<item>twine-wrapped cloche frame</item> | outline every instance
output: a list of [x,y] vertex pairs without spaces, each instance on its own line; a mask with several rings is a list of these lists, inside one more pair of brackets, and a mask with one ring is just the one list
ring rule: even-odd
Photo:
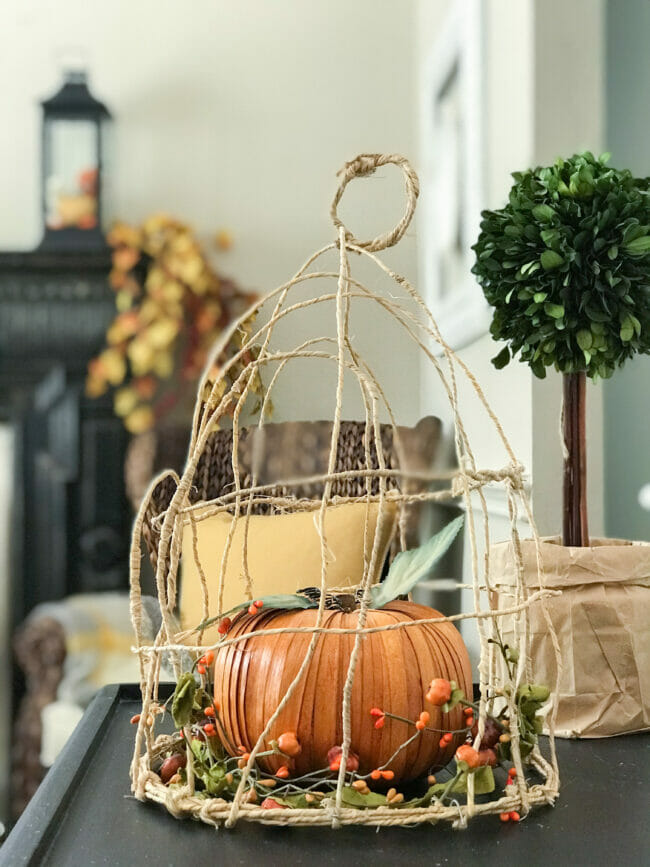
[[[516,521],[522,508],[536,542],[538,538],[522,479],[522,471],[500,424],[472,373],[446,344],[430,311],[410,283],[384,265],[375,253],[399,242],[411,222],[419,190],[418,178],[408,161],[399,155],[362,154],[344,166],[331,211],[338,238],[311,256],[291,280],[267,295],[242,317],[214,348],[199,386],[188,458],[181,478],[167,472],[153,481],[135,522],[131,554],[131,607],[141,671],[142,707],[131,768],[132,788],[137,799],[160,802],[175,816],[193,816],[213,825],[233,826],[238,819],[277,825],[409,825],[446,820],[462,828],[473,815],[518,811],[524,815],[535,805],[553,803],[560,789],[553,735],[553,708],[548,715],[548,759],[536,745],[530,758],[540,782],[526,782],[519,744],[518,709],[514,697],[518,686],[533,681],[533,662],[526,655],[529,605],[545,606],[546,589],[540,574],[540,591],[530,595],[522,579],[522,556]],[[149,712],[156,707],[163,655],[179,678],[183,656],[204,653],[209,645],[200,643],[202,633],[178,634],[174,618],[183,524],[193,525],[194,555],[198,561],[195,524],[218,511],[233,516],[217,587],[217,613],[221,613],[226,562],[238,517],[246,519],[261,506],[288,513],[305,507],[305,500],[290,494],[308,482],[322,486],[316,521],[321,541],[321,595],[316,626],[277,631],[313,633],[300,670],[252,750],[233,801],[195,795],[191,750],[187,748],[187,784],[166,787],[153,769],[157,758],[170,748],[171,737],[155,732],[158,717]],[[371,629],[365,626],[369,600],[369,588],[379,550],[379,534],[366,533],[364,567],[356,629],[332,630],[355,636],[342,698],[343,749],[336,791],[316,809],[264,809],[245,800],[247,778],[274,722],[305,673],[323,630],[328,547],[324,527],[327,508],[345,501],[377,503],[380,513],[391,502],[401,516],[410,503],[458,500],[464,504],[472,581],[474,611],[422,621],[411,620]],[[480,638],[478,744],[498,686],[508,707],[512,737],[512,758],[519,775],[502,796],[487,802],[476,799],[470,774],[466,803],[434,801],[427,807],[353,809],[343,804],[342,793],[351,735],[350,694],[364,634],[371,631],[474,618]],[[417,472],[417,493],[409,485],[415,474],[386,463],[381,438],[380,411],[389,416],[394,442],[400,440],[397,424],[383,389],[356,348],[349,327],[351,305],[362,302],[380,305],[414,342],[438,374],[451,408],[459,469],[452,472]],[[283,479],[281,485],[242,484],[239,459],[240,418],[246,398],[261,372],[275,365],[262,402],[258,425],[265,423],[272,391],[286,365],[300,359],[323,359],[336,365],[336,397],[327,472],[315,479]],[[358,241],[338,218],[337,207],[348,182],[391,163],[405,174],[407,210],[393,230],[370,241]],[[509,607],[498,609],[490,575],[488,511],[483,489],[488,484],[503,487],[508,502],[511,540],[520,572]],[[163,623],[153,643],[144,642],[140,576],[142,530],[150,520],[153,494],[170,481],[170,502],[157,518],[156,584]],[[478,468],[459,412],[458,377],[465,377],[502,442],[509,463],[501,469]],[[232,489],[211,501],[195,503],[197,468],[212,435],[226,417],[232,425]],[[356,377],[365,409],[365,467],[336,471],[345,374]],[[276,325],[299,310],[316,305],[335,310],[336,337],[312,337],[287,351],[273,350],[271,342]],[[349,260],[351,252],[367,258],[394,281],[403,297],[383,296],[352,277]],[[222,369],[216,383],[208,376],[237,327],[262,307],[271,312]],[[513,620],[518,658],[513,678],[495,643],[495,623],[505,615]],[[317,277],[336,281],[335,291],[291,304],[291,290]],[[326,252],[338,249],[338,271],[309,270]],[[359,483],[360,497],[338,497],[336,486],[352,477]],[[209,582],[199,562],[204,614],[208,616]],[[242,565],[248,599],[256,598],[244,555]],[[250,638],[251,632],[230,639],[226,633],[213,648]],[[238,363],[242,369],[231,387],[226,387],[226,374]],[[486,552],[479,556],[479,533]],[[267,638],[273,630],[254,632]],[[547,615],[548,629],[558,647]]]

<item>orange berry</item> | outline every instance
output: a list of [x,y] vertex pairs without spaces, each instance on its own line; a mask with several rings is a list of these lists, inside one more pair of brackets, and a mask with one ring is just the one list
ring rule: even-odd
[[430,719],[430,715],[427,711],[423,710],[420,714],[419,716],[419,720],[425,724],[425,725],[429,723]]
[[513,765],[508,771],[508,776],[512,778],[516,777],[517,775],[517,770]]
[[232,624],[232,620],[228,617],[224,617],[220,622],[218,626],[218,630],[219,634],[224,635],[228,632]]
[[[338,771],[340,767],[341,757],[343,751],[341,745],[335,745],[328,750],[327,759],[331,770]],[[359,757],[354,751],[350,750],[348,752],[347,764],[346,771],[357,771],[359,767]]]
[[204,709],[204,715],[208,717],[214,717],[215,715],[215,709],[213,706],[209,706]]
[[515,811],[511,811],[509,815],[510,819],[513,821],[519,822],[520,820],[520,814]]
[[278,739],[278,747],[280,751],[291,757],[297,757],[301,752],[302,748],[296,736],[295,732],[283,732]]
[[130,718],[130,723],[135,725],[135,724],[139,723],[141,716],[140,714],[136,714]]
[[237,747],[237,751],[239,754],[243,754],[247,752],[247,749],[244,745],[240,744]]
[[465,707],[463,710],[464,715],[467,716],[473,716],[474,710],[472,707]]
[[256,608],[258,609],[262,608],[264,604],[263,600],[258,600],[253,603]]
[[474,748],[466,744],[459,747],[456,751],[455,758],[456,756],[457,761],[463,761],[471,768],[479,767],[480,763],[480,758],[478,752]]
[[416,721],[415,726],[417,730],[421,731],[426,728],[426,724],[423,720],[419,719],[420,720]]
[[466,725],[471,728],[474,724],[474,718],[472,717],[467,717],[466,721]]
[[370,715],[374,717],[380,717],[384,715],[384,712],[380,709],[376,707],[374,707],[370,709]]
[[208,651],[204,656],[204,660],[205,664],[210,665],[214,660],[214,654],[212,651]]
[[437,678],[431,681],[430,687],[426,697],[429,702],[436,706],[441,706],[445,704],[450,700],[452,691],[451,684],[447,679],[441,678]]
[[375,729],[380,729],[384,727],[385,723],[385,718],[386,717],[382,716],[375,721],[374,725]]
[[482,750],[480,749],[478,753],[481,765],[488,765],[492,767],[495,767],[497,763],[497,758],[496,754],[494,750],[490,748]]
[[378,769],[374,769],[376,770],[371,771],[370,775],[371,779],[376,780],[380,780],[382,776],[382,772]]
[[385,770],[381,771],[381,777],[386,780],[392,780],[394,777],[394,772],[391,770]]
[[506,822],[510,821],[510,813],[500,813],[499,816],[501,822]]
[[197,666],[197,670],[199,674],[204,675],[206,674],[206,669],[204,665],[202,664],[198,664]]
[[276,772],[276,776],[282,779],[288,778],[290,774],[288,767],[286,765],[282,765]]
[[258,610],[254,604],[251,604],[248,609],[248,611],[249,615],[253,615],[257,613],[257,609]]
[[216,733],[216,728],[214,724],[210,723],[207,723],[203,728],[204,732],[209,736],[214,736]]
[[216,713],[219,713],[221,709],[220,703],[218,701],[214,701],[213,703],[213,707]]
[[260,805],[262,809],[281,809],[285,807],[280,804],[272,798],[267,797],[262,801],[261,805]]

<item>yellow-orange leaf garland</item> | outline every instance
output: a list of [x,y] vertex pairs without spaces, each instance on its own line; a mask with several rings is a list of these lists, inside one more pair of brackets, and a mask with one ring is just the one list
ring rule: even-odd
[[[138,227],[122,223],[115,224],[107,237],[112,250],[112,268],[108,280],[116,295],[117,314],[106,333],[107,348],[89,363],[85,390],[89,397],[98,397],[115,387],[114,408],[130,432],[136,434],[150,429],[158,418],[173,406],[185,384],[195,381],[204,367],[209,349],[216,338],[255,296],[242,291],[231,281],[218,277],[189,226],[166,215],[154,215]],[[244,320],[220,359],[215,359],[213,378],[217,377],[220,365],[230,352],[239,349],[252,324]],[[252,385],[253,394],[262,392],[260,380]]]

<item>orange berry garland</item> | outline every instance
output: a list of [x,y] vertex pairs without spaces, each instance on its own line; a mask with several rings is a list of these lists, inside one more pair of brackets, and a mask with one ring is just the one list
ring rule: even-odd
[[293,758],[297,756],[301,753],[302,749],[295,732],[283,732],[277,740],[279,750],[283,753]]
[[479,767],[481,763],[479,752],[469,745],[463,745],[458,748],[455,755],[457,760],[465,762],[468,766],[468,767],[473,769]]
[[437,678],[432,680],[426,698],[431,704],[439,707],[445,704],[450,700],[452,692],[451,684],[448,679]]
[[229,630],[232,625],[232,620],[228,617],[224,617],[219,623],[217,628],[220,635],[225,635]]

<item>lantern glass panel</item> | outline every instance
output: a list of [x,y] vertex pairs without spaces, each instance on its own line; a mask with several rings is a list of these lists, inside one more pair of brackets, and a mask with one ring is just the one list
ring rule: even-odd
[[46,122],[46,153],[48,157],[45,176],[45,214],[46,226],[50,229],[60,229],[74,227],[80,229],[94,229],[98,226],[99,122],[89,119],[50,118]]

